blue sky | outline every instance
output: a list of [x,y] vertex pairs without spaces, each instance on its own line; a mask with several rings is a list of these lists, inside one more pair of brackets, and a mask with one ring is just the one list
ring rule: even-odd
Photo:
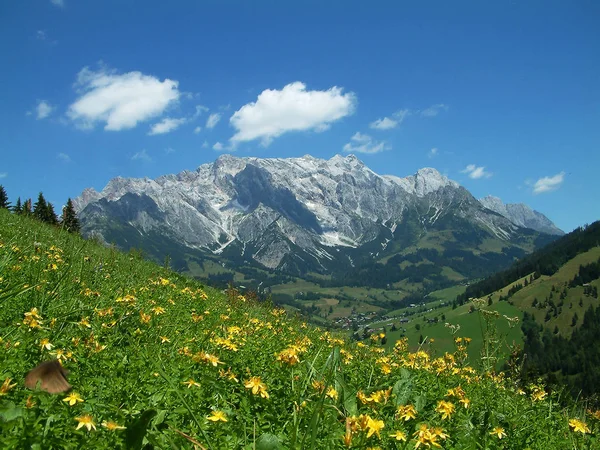
[[436,168],[480,197],[491,194],[511,203],[523,202],[547,215],[564,231],[600,219],[600,57],[600,3],[593,1],[466,2],[242,1],[20,0],[0,2],[0,52],[3,63],[0,87],[0,180],[12,200],[43,194],[58,207],[88,186],[101,190],[112,177],[152,177],[194,168],[227,152],[240,156],[295,157],[307,154],[323,158],[353,152],[377,173],[406,176],[425,166]]

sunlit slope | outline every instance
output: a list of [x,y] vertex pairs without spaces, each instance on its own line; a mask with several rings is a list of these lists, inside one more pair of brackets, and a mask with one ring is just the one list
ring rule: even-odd
[[[454,353],[435,358],[424,352],[409,353],[403,340],[386,353],[378,339],[370,345],[356,345],[289,318],[281,312],[234,293],[221,293],[129,254],[122,254],[0,209],[0,448],[205,448],[209,449],[342,448],[492,448],[531,449],[593,448],[599,422],[579,405],[563,411],[541,386],[519,386],[496,375],[481,373],[464,364],[466,348],[461,343]],[[58,358],[68,371],[72,391],[54,395],[24,388],[24,375],[39,362]]]

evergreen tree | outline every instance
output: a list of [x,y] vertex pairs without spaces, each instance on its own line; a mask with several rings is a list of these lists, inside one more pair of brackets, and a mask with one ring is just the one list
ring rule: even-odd
[[33,205],[33,214],[35,218],[43,222],[47,221],[46,220],[47,214],[47,204],[42,192],[40,192],[38,198],[37,202]]
[[17,201],[14,207],[13,208],[13,212],[16,214],[21,214],[22,212],[22,206],[20,197],[18,197]]
[[68,198],[67,203],[62,212],[62,219],[61,224],[63,228],[72,233],[80,233],[80,223],[78,218],[71,198]]
[[10,205],[10,202],[8,201],[8,197],[4,187],[0,184],[0,208],[3,208],[8,209]]
[[22,213],[24,215],[31,215],[32,213],[32,201],[31,199],[27,199],[23,204]]
[[52,203],[48,202],[46,204],[46,209],[44,221],[52,225],[57,225],[58,223],[58,218],[54,210]]

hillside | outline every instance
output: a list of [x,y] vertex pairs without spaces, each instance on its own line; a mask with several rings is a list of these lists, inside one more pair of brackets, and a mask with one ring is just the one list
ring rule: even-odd
[[[351,342],[288,317],[283,312],[232,291],[223,293],[141,259],[137,253],[122,253],[0,209],[0,337],[2,344],[0,359],[0,447],[5,448],[190,448],[210,449],[233,448],[256,449],[299,448],[402,448],[579,449],[595,447],[600,426],[600,411],[587,412],[584,403],[561,409],[556,396],[537,385],[523,385],[497,374],[478,371],[465,364],[465,345],[457,339],[455,352],[435,357],[422,350],[412,353],[403,339],[386,351],[379,336],[368,344]],[[55,358],[67,369],[72,391],[54,395],[24,388],[24,376],[41,361]]]

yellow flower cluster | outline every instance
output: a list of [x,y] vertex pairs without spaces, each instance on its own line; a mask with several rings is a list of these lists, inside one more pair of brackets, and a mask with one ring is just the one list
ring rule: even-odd
[[361,403],[365,405],[386,404],[390,398],[392,391],[391,387],[386,390],[379,390],[374,392],[367,396],[361,391],[357,391],[357,396]]
[[43,321],[41,315],[40,315],[37,307],[33,307],[29,312],[24,312],[24,317],[23,324],[27,326],[31,329],[41,329]]
[[439,439],[445,440],[448,436],[441,427],[429,427],[426,423],[422,423],[419,427],[413,434],[416,441],[415,448],[416,450],[422,445],[429,447],[433,446],[434,447],[441,448],[439,441]]

